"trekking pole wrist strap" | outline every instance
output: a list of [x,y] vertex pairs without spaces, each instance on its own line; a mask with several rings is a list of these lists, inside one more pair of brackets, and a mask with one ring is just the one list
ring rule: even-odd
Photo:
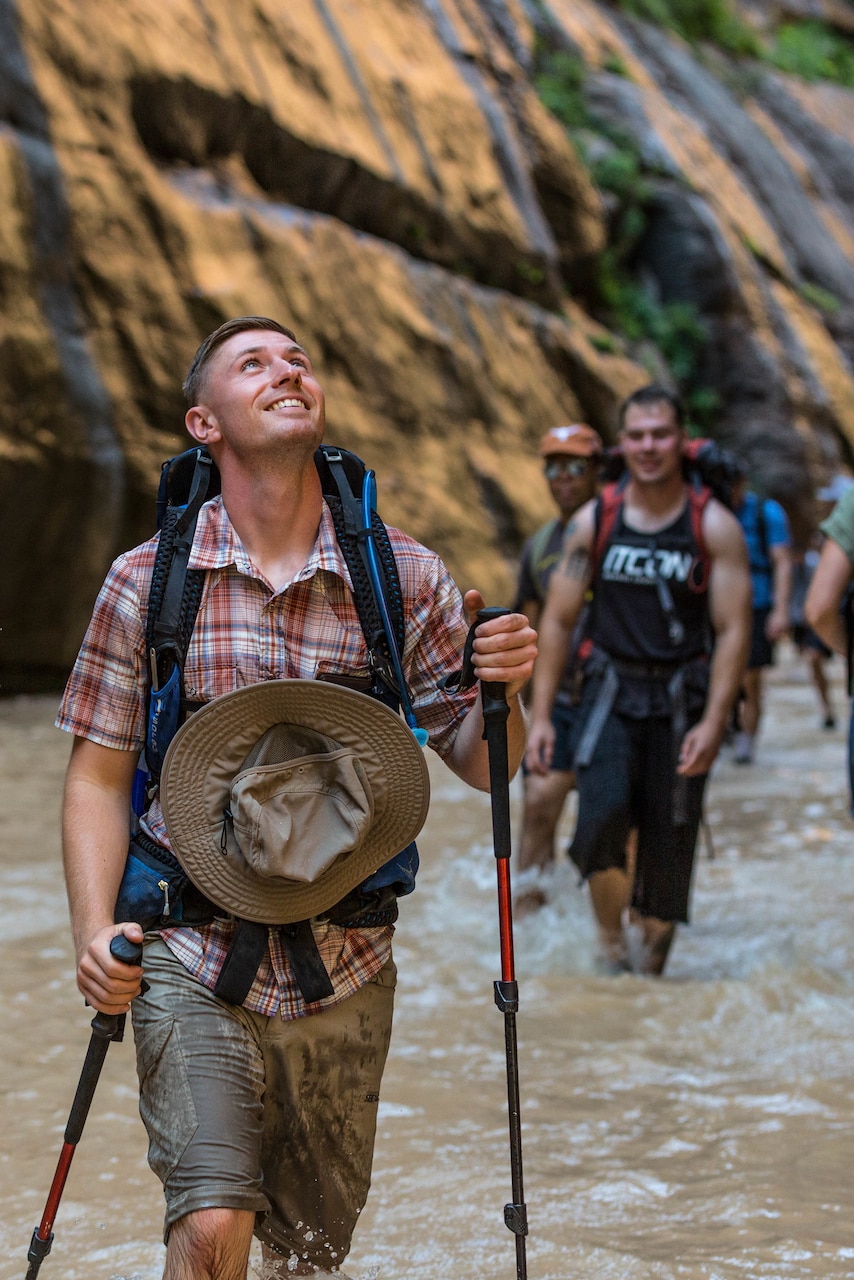
[[[493,618],[509,614],[510,610],[502,606],[491,606],[477,611],[474,621],[469,628],[463,650],[462,665],[460,669],[441,678],[439,688],[460,692],[470,689],[478,681],[473,662],[474,644],[477,629],[480,624]],[[484,687],[484,693],[492,685],[488,682]],[[503,689],[503,685],[494,685],[495,688]]]

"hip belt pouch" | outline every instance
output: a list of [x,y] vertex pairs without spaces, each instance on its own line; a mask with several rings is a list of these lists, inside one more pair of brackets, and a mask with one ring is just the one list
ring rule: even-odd
[[205,923],[212,919],[213,907],[192,882],[171,853],[139,833],[131,839],[126,864],[115,907],[114,917],[115,923],[135,921],[146,931],[175,924]]

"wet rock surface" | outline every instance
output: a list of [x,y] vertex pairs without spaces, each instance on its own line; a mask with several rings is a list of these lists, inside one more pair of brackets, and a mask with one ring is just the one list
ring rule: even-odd
[[461,582],[507,599],[520,540],[540,521],[547,497],[534,453],[541,431],[561,420],[585,418],[611,438],[619,400],[649,377],[645,353],[606,329],[596,294],[597,264],[613,233],[608,202],[561,125],[543,106],[534,87],[538,33],[583,62],[586,108],[603,128],[619,128],[642,159],[651,196],[633,267],[663,304],[689,299],[705,327],[701,379],[720,396],[715,426],[722,438],[747,452],[764,483],[787,502],[800,529],[808,525],[811,489],[854,445],[854,216],[851,185],[854,95],[696,50],[601,3],[559,0],[535,8],[519,0],[301,0],[284,8],[273,0],[181,0],[168,6],[132,0],[106,22],[95,0],[4,0],[0,12],[0,525],[6,554],[0,673],[6,692],[62,677],[73,657],[106,566],[118,551],[150,534],[158,463],[183,445],[180,380],[199,337],[223,319],[245,311],[285,317],[313,352],[329,392],[329,439],[362,452],[378,470],[381,512],[440,550]]

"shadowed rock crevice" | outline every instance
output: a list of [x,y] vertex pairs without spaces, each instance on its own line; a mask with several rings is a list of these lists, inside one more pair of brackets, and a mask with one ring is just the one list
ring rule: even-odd
[[[447,218],[440,204],[426,200],[410,186],[372,171],[352,158],[311,144],[282,127],[267,112],[237,95],[223,96],[188,81],[134,79],[130,87],[133,120],[142,143],[153,160],[163,167],[183,165],[216,172],[217,164],[239,158],[258,190],[272,200],[336,217],[348,225],[398,245],[415,258],[433,262],[488,285],[551,305],[557,303],[552,263],[545,253],[526,252],[507,235],[473,228],[460,219]],[[434,171],[433,185],[440,183]]]
[[[9,374],[2,400],[13,405],[21,449],[0,463],[0,485],[14,499],[2,503],[0,538],[10,554],[5,556],[2,644],[3,661],[16,668],[69,658],[68,625],[78,609],[76,597],[93,595],[102,575],[104,542],[118,527],[124,493],[124,455],[114,429],[112,408],[91,350],[74,276],[70,213],[62,170],[52,141],[48,119],[22,45],[12,0],[1,0],[0,15],[0,118],[7,123],[21,163],[19,172],[27,190],[33,275],[45,325],[42,358],[50,373],[35,390],[21,375],[32,359],[32,344],[11,335],[2,345],[0,362]],[[31,638],[38,632],[44,642],[34,655]],[[45,619],[44,598],[53,601],[49,620]],[[28,422],[27,407],[34,401],[34,390],[39,400]],[[27,347],[24,366],[16,363]],[[75,573],[69,589],[69,564]]]

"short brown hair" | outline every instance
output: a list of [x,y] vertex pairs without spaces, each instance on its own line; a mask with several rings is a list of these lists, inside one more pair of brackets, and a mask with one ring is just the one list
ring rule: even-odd
[[672,390],[662,384],[652,383],[644,386],[637,390],[625,399],[619,410],[619,426],[623,429],[627,412],[630,408],[637,405],[648,406],[653,404],[664,403],[670,406],[674,416],[675,423],[680,430],[684,429],[685,417],[684,405],[678,395]]
[[275,331],[297,343],[295,335],[277,321],[261,316],[243,316],[226,321],[205,338],[195,353],[183,385],[183,390],[190,408],[195,406],[199,401],[207,365],[217,349],[235,334],[245,331]]

